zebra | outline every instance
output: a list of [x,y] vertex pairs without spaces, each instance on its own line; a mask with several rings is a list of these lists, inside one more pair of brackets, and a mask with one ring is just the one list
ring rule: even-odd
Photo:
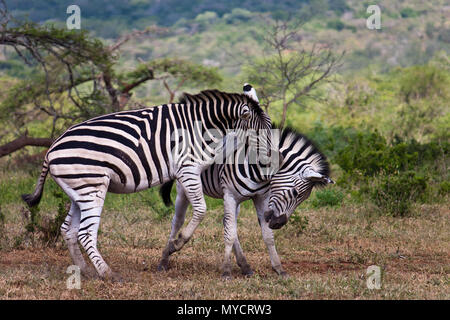
[[[281,264],[280,259],[276,251],[272,229],[277,229],[286,223],[299,204],[309,197],[313,187],[334,183],[329,177],[330,173],[329,165],[326,158],[310,139],[291,128],[286,128],[281,131],[279,139],[280,164],[278,170],[272,174],[262,174],[259,166],[238,160],[248,158],[248,149],[243,146],[234,151],[235,160],[233,164],[213,164],[201,173],[201,178],[204,194],[214,198],[224,198],[224,229],[225,251],[222,278],[231,279],[231,251],[233,250],[238,264],[244,276],[254,274],[246,259],[237,236],[237,220],[241,203],[251,198],[255,206],[263,238],[268,250],[273,270],[281,276],[287,275]],[[176,186],[177,192],[175,207],[175,215],[172,221],[172,227],[169,239],[169,244],[183,224],[188,203],[185,193],[181,185],[177,182]],[[165,204],[171,205],[170,192],[173,180],[161,186],[160,192]],[[157,270],[164,270],[168,269],[169,252],[164,250]],[[275,143],[275,135],[272,135],[273,143]]]
[[[45,179],[48,173],[70,198],[71,204],[68,214],[60,229],[73,261],[80,269],[83,274],[115,279],[120,277],[117,273],[113,273],[97,249],[97,236],[103,204],[107,192],[120,193],[132,193],[176,179],[194,210],[192,220],[173,242],[172,247],[179,249],[189,240],[206,212],[206,206],[201,185],[200,173],[212,163],[225,145],[228,137],[250,129],[259,130],[271,130],[271,121],[256,101],[246,94],[221,92],[217,90],[206,90],[194,95],[184,93],[179,103],[161,105],[137,110],[123,111],[97,117],[72,126],[55,141],[46,153],[41,173],[34,193],[21,196],[30,207],[37,205],[41,199]],[[96,273],[84,261],[78,241],[86,252],[95,269]],[[265,146],[270,149],[270,140]]]

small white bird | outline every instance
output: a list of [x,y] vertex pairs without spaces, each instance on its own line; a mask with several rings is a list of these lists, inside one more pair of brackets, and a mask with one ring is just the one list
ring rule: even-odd
[[244,94],[245,94],[250,97],[254,100],[259,103],[259,99],[258,98],[255,90],[250,84],[246,83],[245,83],[243,87]]

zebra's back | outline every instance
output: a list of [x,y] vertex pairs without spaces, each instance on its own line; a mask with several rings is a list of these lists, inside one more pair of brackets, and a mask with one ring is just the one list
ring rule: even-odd
[[173,171],[170,165],[171,161],[171,144],[167,142],[174,127],[169,120],[172,112],[171,107],[177,107],[177,105],[161,105],[161,106],[106,115],[91,119],[70,128],[56,140],[47,153],[47,158],[51,175],[56,178],[63,179],[71,188],[78,190],[85,185],[100,183],[99,180],[109,179],[109,191],[119,193],[126,193],[139,191],[165,182],[173,178]]

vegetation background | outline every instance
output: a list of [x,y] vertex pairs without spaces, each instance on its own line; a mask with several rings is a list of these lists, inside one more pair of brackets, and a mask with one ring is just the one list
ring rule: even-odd
[[[201,0],[179,1],[128,0],[32,1],[5,1],[9,12],[16,20],[9,24],[8,31],[27,32],[28,39],[42,39],[44,34],[64,42],[68,47],[49,46],[68,53],[67,63],[72,66],[75,79],[70,80],[68,69],[56,55],[43,55],[42,60],[34,59],[30,52],[2,43],[0,48],[0,299],[86,298],[219,299],[249,298],[282,299],[446,299],[450,298],[449,166],[450,32],[450,5],[444,1],[378,1],[381,11],[381,30],[370,30],[366,28],[367,8],[373,2],[348,0],[220,1]],[[223,249],[222,200],[207,199],[208,215],[186,248],[172,257],[171,270],[164,274],[156,274],[156,265],[168,235],[173,208],[165,208],[158,196],[157,188],[131,195],[107,195],[98,243],[106,259],[126,279],[121,283],[110,283],[92,279],[83,279],[82,290],[67,290],[65,269],[71,264],[68,252],[58,235],[59,225],[67,209],[67,198],[51,179],[47,180],[43,198],[38,210],[28,211],[19,194],[33,190],[46,148],[24,144],[10,153],[10,143],[29,139],[46,139],[44,145],[60,134],[72,123],[100,113],[174,101],[184,91],[193,93],[209,88],[241,92],[243,82],[251,82],[258,92],[268,98],[263,100],[272,119],[297,129],[313,139],[329,160],[336,185],[315,191],[299,208],[285,227],[275,233],[278,250],[289,278],[280,278],[272,271],[251,203],[244,203],[238,225],[241,242],[256,273],[251,279],[240,276],[237,266],[229,283],[220,280],[220,266]],[[289,46],[279,52],[284,58],[321,48],[340,58],[330,74],[284,109],[284,99],[292,99],[296,89],[278,97],[277,89],[271,97],[263,90],[284,79],[274,72],[262,73],[257,67],[275,56],[267,37],[281,21],[292,34]],[[381,290],[368,290],[365,269],[374,264],[383,268]],[[81,9],[81,30],[66,31],[67,7],[76,3]],[[307,74],[292,83],[294,88],[305,88],[314,78],[314,74]]]

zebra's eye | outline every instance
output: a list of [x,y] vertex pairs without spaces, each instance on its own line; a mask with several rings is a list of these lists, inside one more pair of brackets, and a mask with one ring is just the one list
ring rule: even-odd
[[293,192],[293,196],[296,198],[298,195],[298,191],[294,189]]
[[241,110],[241,112],[240,117],[245,120],[248,120],[249,119],[251,114],[250,115],[250,110],[248,106],[246,105],[244,105]]

